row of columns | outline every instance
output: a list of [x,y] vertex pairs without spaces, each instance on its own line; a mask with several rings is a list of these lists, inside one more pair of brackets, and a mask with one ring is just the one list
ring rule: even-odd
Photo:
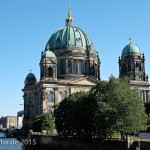
[[42,66],[41,69],[41,79],[44,78],[49,78],[56,79],[57,77],[57,70],[56,66],[49,66],[45,65],[47,66]]
[[150,91],[148,90],[142,90],[142,99],[144,103],[146,103],[150,101],[150,92],[149,94]]
[[[79,70],[78,65],[78,63],[81,62],[82,64],[82,74],[92,75],[91,72],[91,68],[93,64],[94,67],[93,68],[95,73],[94,76],[99,79],[100,79],[100,66],[99,62],[98,64],[95,64],[95,61],[88,60],[72,59],[65,59],[65,64],[67,65],[62,66],[64,65],[60,66],[63,67],[65,66],[66,67],[65,69],[65,73],[72,73],[70,74],[74,73],[73,70],[74,65],[73,67],[74,60],[75,62],[76,67],[75,65],[75,72],[76,70],[75,74],[78,74],[78,68]],[[59,62],[63,64],[64,59],[63,61],[63,59],[59,60],[58,59],[58,64]]]

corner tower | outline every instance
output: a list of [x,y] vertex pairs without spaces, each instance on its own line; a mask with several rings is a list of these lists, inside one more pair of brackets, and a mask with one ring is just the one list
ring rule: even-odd
[[48,44],[45,51],[41,53],[40,69],[40,80],[47,80],[52,81],[57,80],[57,60],[55,55],[51,50],[50,52],[50,48]]
[[129,77],[130,81],[131,88],[132,87],[138,87],[138,88],[141,92],[142,98],[144,102],[148,102],[150,100],[149,97],[149,86],[148,75],[146,75],[145,68],[145,59],[144,52],[142,55],[141,51],[137,45],[133,44],[132,45],[131,38],[129,38],[129,44],[127,45],[123,48],[121,57],[119,57],[119,62],[118,60],[119,66],[119,77],[125,77],[125,76]]

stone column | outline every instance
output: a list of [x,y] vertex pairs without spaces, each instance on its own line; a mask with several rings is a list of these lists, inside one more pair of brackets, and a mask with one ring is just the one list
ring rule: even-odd
[[71,74],[73,74],[73,68],[74,70],[73,65],[73,59],[71,59]]
[[69,95],[71,95],[71,85],[69,88]]
[[145,89],[145,104],[147,101],[147,94]]
[[57,65],[56,63],[55,74],[56,80],[57,78]]
[[149,102],[149,91],[147,89],[146,94],[147,98],[146,96],[146,102]]
[[148,102],[150,102],[150,90],[148,90]]
[[68,73],[68,60],[66,58],[66,73]]
[[85,74],[85,62],[86,61],[82,60],[82,74]]
[[56,77],[56,71],[55,66],[52,67],[53,73],[53,79],[57,78]]
[[76,60],[76,73],[78,73],[78,60]]
[[48,76],[48,66],[45,66],[45,78],[49,77]]
[[143,101],[145,104],[145,90],[143,90]]
[[126,70],[128,73],[128,62],[126,62]]

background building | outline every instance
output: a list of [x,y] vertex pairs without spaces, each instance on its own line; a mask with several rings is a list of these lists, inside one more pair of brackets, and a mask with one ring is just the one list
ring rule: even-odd
[[24,110],[17,112],[17,128],[19,128],[20,129],[23,125],[23,120],[24,114]]
[[17,125],[17,117],[15,116],[8,116],[0,118],[0,127],[3,128],[10,128],[15,127],[16,129]]
[[65,27],[59,29],[52,34],[46,45],[45,50],[41,53],[40,68],[40,80],[38,83],[34,74],[30,72],[27,76],[25,80],[25,85],[23,89],[24,95],[23,94],[24,100],[24,117],[23,124],[24,128],[31,128],[35,116],[42,114],[42,113],[51,111],[55,108],[55,104],[63,100],[64,98],[72,93],[79,91],[89,91],[100,79],[100,60],[97,52],[92,42],[86,33],[81,29],[73,25],[73,19],[71,15],[71,11],[69,7],[69,9]]

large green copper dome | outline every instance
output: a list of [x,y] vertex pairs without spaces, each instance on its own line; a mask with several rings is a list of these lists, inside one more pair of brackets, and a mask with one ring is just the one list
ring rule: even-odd
[[94,46],[92,42],[86,33],[81,30],[80,28],[73,26],[68,25],[66,26],[65,27],[58,30],[53,34],[52,35],[48,42],[49,46],[50,44],[51,50],[58,49],[62,49],[68,47],[82,48],[82,47],[84,48],[85,46],[85,48],[89,46],[91,47],[91,50],[95,51],[95,50]]
[[95,51],[95,50],[94,46],[92,42],[86,33],[79,28],[72,25],[66,25],[66,26],[58,30],[52,34],[52,35],[49,40],[48,43],[50,46],[51,50],[58,49],[64,49],[68,47],[75,48],[85,48],[90,47],[91,49],[91,50]]
[[96,51],[92,42],[89,37],[84,31],[79,28],[74,26],[73,23],[73,18],[71,16],[71,12],[69,8],[68,15],[68,16],[66,20],[66,26],[59,29],[53,33],[49,40],[47,44],[48,45],[50,46],[50,50],[65,49],[69,47],[70,48],[74,48],[76,49],[81,48],[85,48],[85,49],[89,48],[91,50]]
[[[136,47],[136,45],[131,43],[131,40],[130,42],[130,43],[124,47],[122,52],[122,56],[129,54],[141,54],[140,49],[139,49],[137,45]],[[132,39],[128,39],[130,40]]]

